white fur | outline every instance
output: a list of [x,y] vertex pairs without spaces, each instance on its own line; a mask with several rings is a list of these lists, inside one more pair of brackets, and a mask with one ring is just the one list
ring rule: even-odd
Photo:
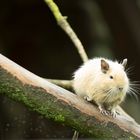
[[[112,61],[108,59],[102,58],[95,58],[90,60],[84,64],[77,70],[76,70],[74,74],[73,87],[77,95],[78,95],[83,98],[88,97],[88,100],[92,100],[99,105],[105,104],[104,103],[109,105],[109,108],[114,108],[124,100],[127,90],[128,92],[129,86],[129,80],[124,69],[122,65],[116,61]],[[101,59],[105,60],[109,65],[109,69],[106,74],[101,71]],[[120,87],[121,87],[124,89],[120,92],[118,88],[119,88]],[[113,76],[113,79],[110,78],[110,76]]]

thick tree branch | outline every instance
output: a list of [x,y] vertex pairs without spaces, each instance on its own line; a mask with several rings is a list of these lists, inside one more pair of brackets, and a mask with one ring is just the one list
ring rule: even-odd
[[91,136],[101,138],[140,138],[140,126],[129,116],[124,112],[120,110],[121,115],[118,115],[115,119],[111,117],[103,116],[98,110],[95,106],[79,98],[79,97],[72,93],[45,80],[21,67],[7,58],[0,54],[0,93],[12,99],[21,102],[19,103],[24,103],[27,107],[43,115],[47,118],[57,121],[72,127],[79,131],[79,132],[84,133]]
[[45,0],[46,3],[52,12],[58,24],[66,33],[70,38],[74,44],[78,51],[80,56],[81,56],[81,57],[84,63],[85,62],[89,59],[88,58],[87,55],[81,42],[78,38],[74,31],[73,30],[68,22],[67,23],[66,17],[62,16],[62,15],[58,7],[53,1],[54,0]]

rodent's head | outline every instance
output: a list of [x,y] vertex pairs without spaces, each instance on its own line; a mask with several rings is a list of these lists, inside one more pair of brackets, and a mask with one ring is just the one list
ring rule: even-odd
[[118,63],[117,61],[115,62],[109,60],[103,59],[99,60],[101,61],[100,65],[101,71],[101,77],[100,77],[102,81],[103,84],[101,85],[102,87],[102,89],[107,90],[105,91],[112,94],[116,94],[121,93],[126,94],[126,93],[129,89],[129,80],[125,71],[125,68],[127,63],[127,59],[124,59],[122,63]]

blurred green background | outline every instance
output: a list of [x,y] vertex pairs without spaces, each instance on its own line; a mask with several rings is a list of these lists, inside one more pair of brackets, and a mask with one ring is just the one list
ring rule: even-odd
[[[71,79],[73,73],[82,63],[82,62],[76,49],[71,41],[65,33],[60,28],[57,24],[51,12],[43,0],[16,0],[8,1],[0,0],[0,53],[1,53],[32,72],[42,77],[56,79]],[[66,0],[55,0],[64,16],[68,16],[68,21],[77,34],[79,38],[82,42],[89,57],[92,58],[98,56],[106,57],[112,59],[116,59],[120,61],[125,58],[128,58],[128,67],[132,67],[132,71],[130,75],[130,79],[136,81],[140,81],[140,7],[140,0]],[[74,131],[73,129],[46,119],[36,113],[31,111],[23,105],[0,95],[0,139],[32,139],[65,138],[71,138]],[[122,105],[126,112],[135,118],[136,121],[140,123],[140,102],[128,95],[127,99]],[[88,138],[84,134],[79,137]]]

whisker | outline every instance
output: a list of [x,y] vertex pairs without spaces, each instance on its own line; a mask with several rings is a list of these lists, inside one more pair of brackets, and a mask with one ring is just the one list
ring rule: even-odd
[[130,87],[134,89],[138,89],[139,90],[140,89],[140,85],[132,84],[130,84]]
[[140,84],[140,81],[130,81],[130,84]]
[[134,91],[136,94],[140,94],[139,92],[140,90],[140,81],[132,81],[134,82],[130,82],[129,87],[130,85],[130,89]]
[[133,70],[134,68],[134,66],[129,66],[128,69],[127,67],[125,71],[128,72]]
[[129,67],[125,70],[128,76],[129,75],[133,75],[133,73],[132,72],[135,66],[131,66]]
[[134,91],[134,92],[138,93],[138,90],[133,87],[130,86],[129,89],[130,91]]
[[106,97],[104,98],[104,102],[105,101],[112,96],[112,89],[108,89]]
[[138,102],[138,98],[137,94],[139,94],[138,90],[133,88],[134,87],[129,87],[128,93],[129,95],[133,95]]
[[130,91],[136,92],[134,93],[136,94],[140,94],[137,89],[131,88],[130,86]]
[[137,102],[139,101],[138,96],[133,92],[132,92],[129,94],[130,96],[135,98]]

